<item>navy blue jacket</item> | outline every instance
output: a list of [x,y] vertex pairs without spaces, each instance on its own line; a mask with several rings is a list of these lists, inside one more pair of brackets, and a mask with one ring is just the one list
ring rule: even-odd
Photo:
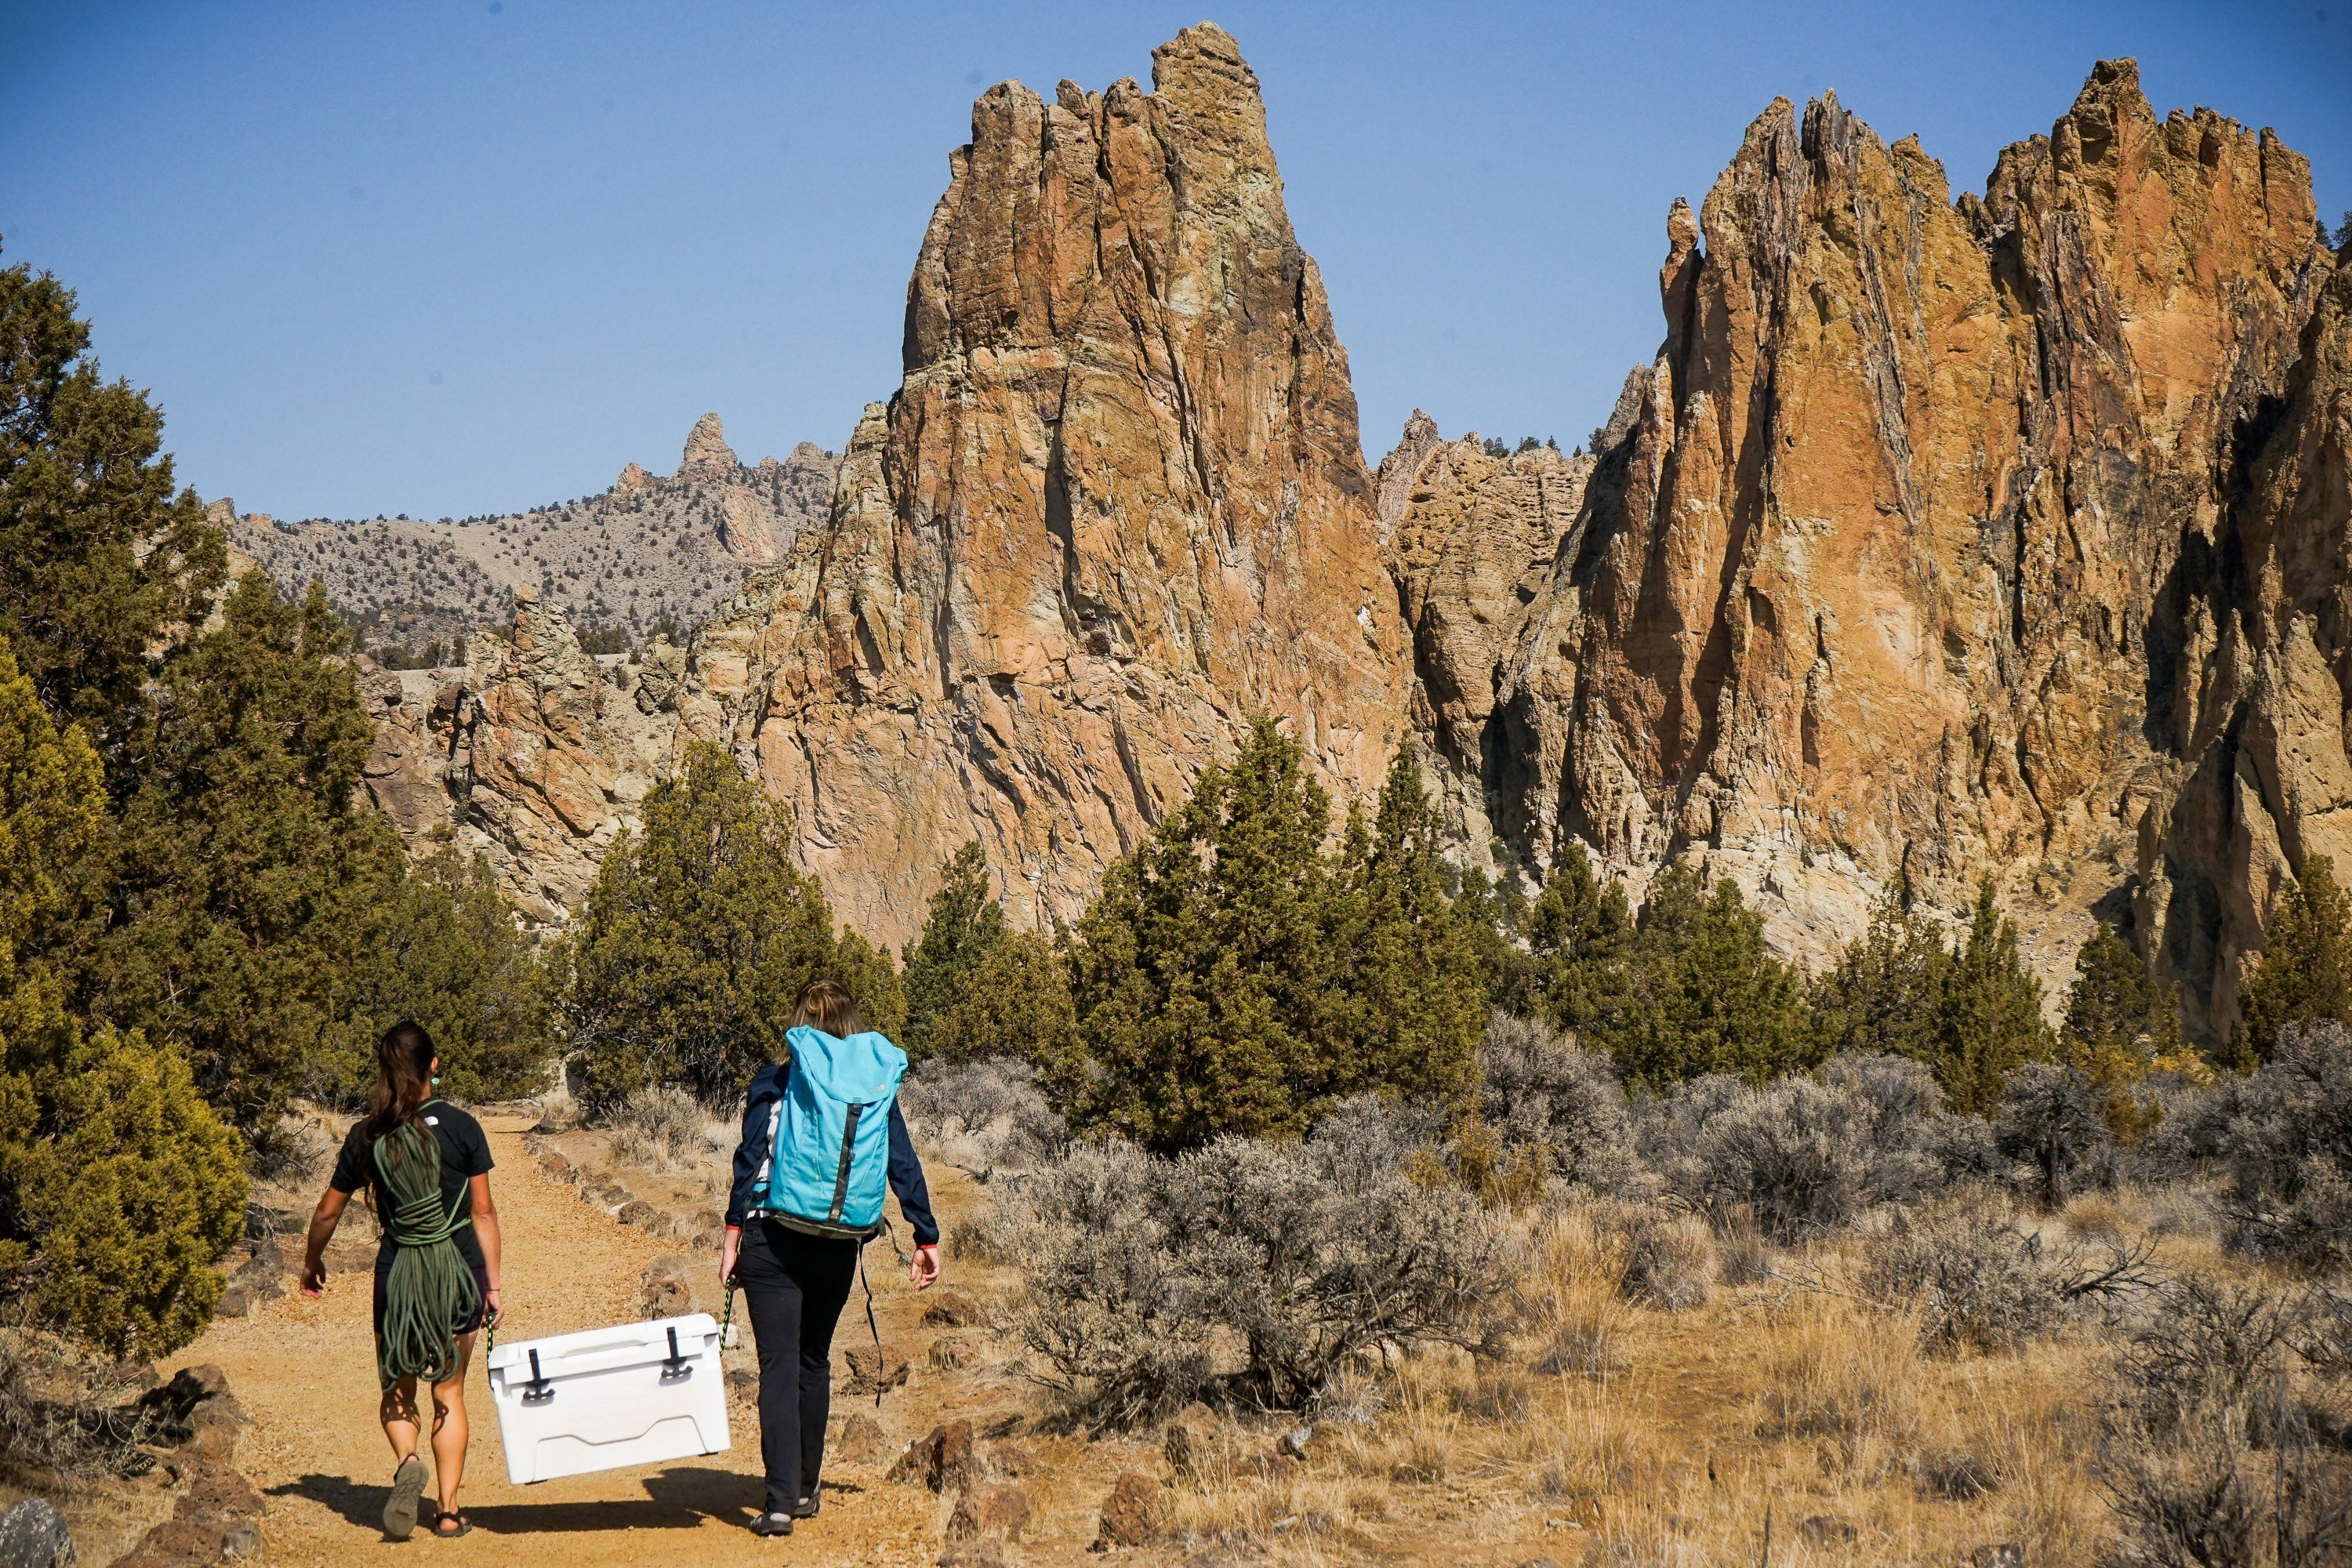
[[[745,1224],[752,1186],[767,1156],[771,1122],[790,1065],[770,1064],[754,1076],[749,1088],[740,1139],[734,1157],[732,1189],[724,1223],[732,1228]],[[894,1099],[888,1119],[888,1181],[919,1246],[936,1245],[940,1234],[930,1209],[926,1179],[898,1104]]]

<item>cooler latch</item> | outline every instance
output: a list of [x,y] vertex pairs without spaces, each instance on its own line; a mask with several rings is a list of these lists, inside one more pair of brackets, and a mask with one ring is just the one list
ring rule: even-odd
[[676,1326],[671,1326],[667,1330],[670,1354],[663,1361],[659,1380],[664,1384],[684,1381],[690,1377],[694,1369],[687,1358],[680,1351]]
[[523,1388],[520,1397],[521,1404],[539,1405],[551,1401],[556,1389],[541,1374],[539,1352],[535,1347],[528,1352],[532,1376]]

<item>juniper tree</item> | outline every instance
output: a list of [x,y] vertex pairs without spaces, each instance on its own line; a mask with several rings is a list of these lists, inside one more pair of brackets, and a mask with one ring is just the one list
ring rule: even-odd
[[1990,1115],[1998,1102],[2009,1073],[2023,1063],[2048,1059],[2053,1045],[2042,1016],[2041,985],[2021,963],[2015,924],[2000,911],[1989,876],[1980,882],[1968,934],[1957,949],[1945,981],[1929,1065],[1954,1109],[1965,1114]]
[[399,835],[358,789],[373,733],[348,663],[349,641],[316,584],[301,601],[282,601],[258,571],[234,586],[220,606],[220,622],[166,664],[151,697],[151,717],[122,752],[132,786],[122,808],[113,921],[96,966],[97,1005],[110,1021],[184,1045],[204,1093],[247,1131],[266,1131],[289,1093],[331,1088],[335,1059],[367,1049],[362,1025],[338,1004],[349,973],[362,963],[382,904],[396,895],[404,869]]
[[721,747],[700,742],[688,748],[677,771],[646,796],[642,831],[625,836],[609,849],[583,905],[569,951],[570,978],[558,1008],[590,1108],[603,1111],[651,1082],[683,1086],[714,1107],[732,1101],[756,1068],[785,1057],[784,1037],[795,995],[808,981],[828,973],[847,985],[870,1027],[894,1035],[903,1028],[904,1002],[889,958],[851,933],[836,934],[829,904],[816,879],[793,864],[791,809],[768,798]]
[[2250,1070],[2271,1058],[2283,1028],[2293,1023],[2352,1018],[2352,904],[2335,878],[2331,858],[2323,854],[2307,855],[2300,876],[2289,887],[2264,931],[2262,955],[2240,994],[2240,1020],[2231,1040],[2231,1054],[2240,1070]]
[[929,899],[925,924],[918,940],[903,949],[903,985],[907,999],[906,1051],[918,1063],[938,1051],[933,1037],[935,1019],[953,1007],[971,973],[1007,934],[1003,910],[991,890],[985,852],[978,839],[965,843],[941,868],[941,884]]
[[1443,1104],[1467,1092],[1486,1008],[1486,970],[1472,917],[1445,897],[1434,819],[1412,755],[1397,758],[1373,814],[1353,813],[1336,857],[1322,847],[1330,825],[1328,796],[1307,774],[1301,748],[1260,717],[1231,767],[1204,769],[1191,797],[1107,873],[1103,889],[1073,930],[1067,958],[1078,1026],[1066,1049],[1042,1061],[1041,1083],[1076,1125],[1118,1131],[1160,1152],[1192,1147],[1221,1133],[1296,1136],[1338,1098],[1370,1090]]
[[1497,884],[1482,868],[1471,867],[1462,872],[1454,904],[1469,922],[1470,937],[1490,1005],[1523,1017],[1534,1014],[1540,971],[1526,940],[1531,906],[1528,900],[1507,884]]
[[1064,1058],[1074,1046],[1076,1023],[1065,963],[1050,941],[1035,932],[1007,932],[987,946],[962,969],[952,997],[932,1014],[927,1039],[929,1057],[960,1063],[996,1055],[1034,1062]]
[[553,1058],[551,974],[518,926],[484,857],[464,858],[445,842],[425,854],[371,910],[365,941],[355,961],[340,975],[334,1011],[350,1022],[341,1034],[348,1048],[330,1068],[334,1097],[350,1105],[362,1100],[376,1076],[372,1044],[383,1028],[406,1017],[425,1026],[440,1052],[444,1090],[461,1100],[528,1093],[541,1085]]
[[1408,741],[1392,761],[1370,824],[1352,811],[1337,883],[1340,978],[1351,1004],[1355,1087],[1376,1088],[1430,1104],[1456,1098],[1474,1077],[1476,1050],[1489,1013],[1486,959],[1471,910],[1457,908],[1446,894],[1437,817],[1424,787],[1415,747]]
[[1192,793],[1134,850],[1113,864],[1073,932],[1070,977],[1081,1032],[1069,1051],[1041,1063],[1041,1083],[1076,1126],[1100,1125],[1160,1152],[1192,1146],[1220,1132],[1298,1135],[1315,1110],[1354,1079],[1348,1055],[1349,1011],[1334,975],[1332,871],[1319,847],[1329,827],[1329,797],[1306,773],[1302,750],[1263,717],[1255,720],[1233,766],[1203,769]]
[[1597,879],[1583,845],[1571,843],[1546,882],[1528,916],[1528,933],[1534,970],[1530,984],[1534,1011],[1559,1028],[1579,1030],[1612,1021],[1630,993],[1634,923],[1622,882],[1612,879],[1604,886]]
[[1813,987],[1814,1026],[1828,1052],[1864,1055],[1898,1054],[1926,1063],[1935,1057],[1939,1016],[1954,962],[1935,927],[1909,905],[1907,886],[1891,885],[1874,906],[1870,924]]
[[54,715],[83,726],[111,767],[116,747],[135,725],[159,641],[166,628],[196,621],[225,571],[225,544],[192,492],[175,490],[172,459],[161,454],[162,414],[125,381],[105,382],[89,353],[90,328],[74,316],[75,296],[49,275],[20,266],[0,269],[0,635],[11,643],[18,668]]
[[1657,1089],[1709,1072],[1737,1073],[1757,1081],[1817,1065],[1821,1052],[1808,1027],[1801,974],[1769,952],[1760,914],[1748,907],[1736,884],[1722,877],[1709,894],[1688,867],[1670,866],[1653,883],[1635,939],[1631,992],[1621,1020],[1602,1036],[1629,1083]]
[[2113,929],[2100,923],[2078,949],[2075,979],[2068,989],[2057,1050],[2065,1064],[2083,1074],[2094,1088],[2108,1127],[2119,1141],[2134,1142],[2153,1124],[2154,1113],[2143,1108],[2132,1087],[2161,1064],[2191,1065],[2195,1059],[2183,1050],[2177,999],[2172,988],[2158,986],[2136,950]]
[[167,1354],[202,1331],[223,1286],[209,1266],[242,1231],[246,1185],[238,1142],[199,1097],[179,1054],[138,1034],[86,1026],[65,1007],[65,969],[80,963],[92,910],[101,907],[110,831],[100,760],[77,726],[59,731],[0,639],[0,1295],[25,1303],[35,1320],[111,1354]]

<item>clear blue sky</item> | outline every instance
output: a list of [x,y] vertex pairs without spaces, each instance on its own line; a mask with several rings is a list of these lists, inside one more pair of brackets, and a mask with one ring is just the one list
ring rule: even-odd
[[1376,462],[1417,405],[1446,430],[1580,438],[1604,417],[1620,378],[1662,335],[1654,281],[1670,201],[1702,195],[1769,100],[1832,89],[1889,141],[1915,131],[1960,188],[1979,188],[2001,144],[2049,129],[2098,56],[2136,54],[2157,111],[2200,103],[2266,125],[2311,159],[2327,220],[2352,207],[2352,2],[2157,4],[1487,5],[1117,4],[847,7],[535,1],[0,4],[0,230],[6,259],[52,269],[79,291],[106,368],[155,392],[186,482],[282,517],[501,510],[602,489],[627,459],[667,471],[695,416],[716,408],[746,460],[807,438],[838,448],[862,405],[896,386],[905,282],[974,96],[990,82],[1149,79],[1150,48],[1206,12],[1237,37],[1263,82],[1296,230],[1323,267]]

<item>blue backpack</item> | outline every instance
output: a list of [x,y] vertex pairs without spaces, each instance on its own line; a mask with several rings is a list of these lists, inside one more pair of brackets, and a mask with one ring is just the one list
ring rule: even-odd
[[750,1213],[808,1234],[864,1241],[880,1231],[887,1184],[889,1112],[908,1063],[904,1053],[880,1033],[863,1032],[843,1039],[803,1025],[786,1035],[793,1052],[772,1121],[768,1152],[750,1194]]

